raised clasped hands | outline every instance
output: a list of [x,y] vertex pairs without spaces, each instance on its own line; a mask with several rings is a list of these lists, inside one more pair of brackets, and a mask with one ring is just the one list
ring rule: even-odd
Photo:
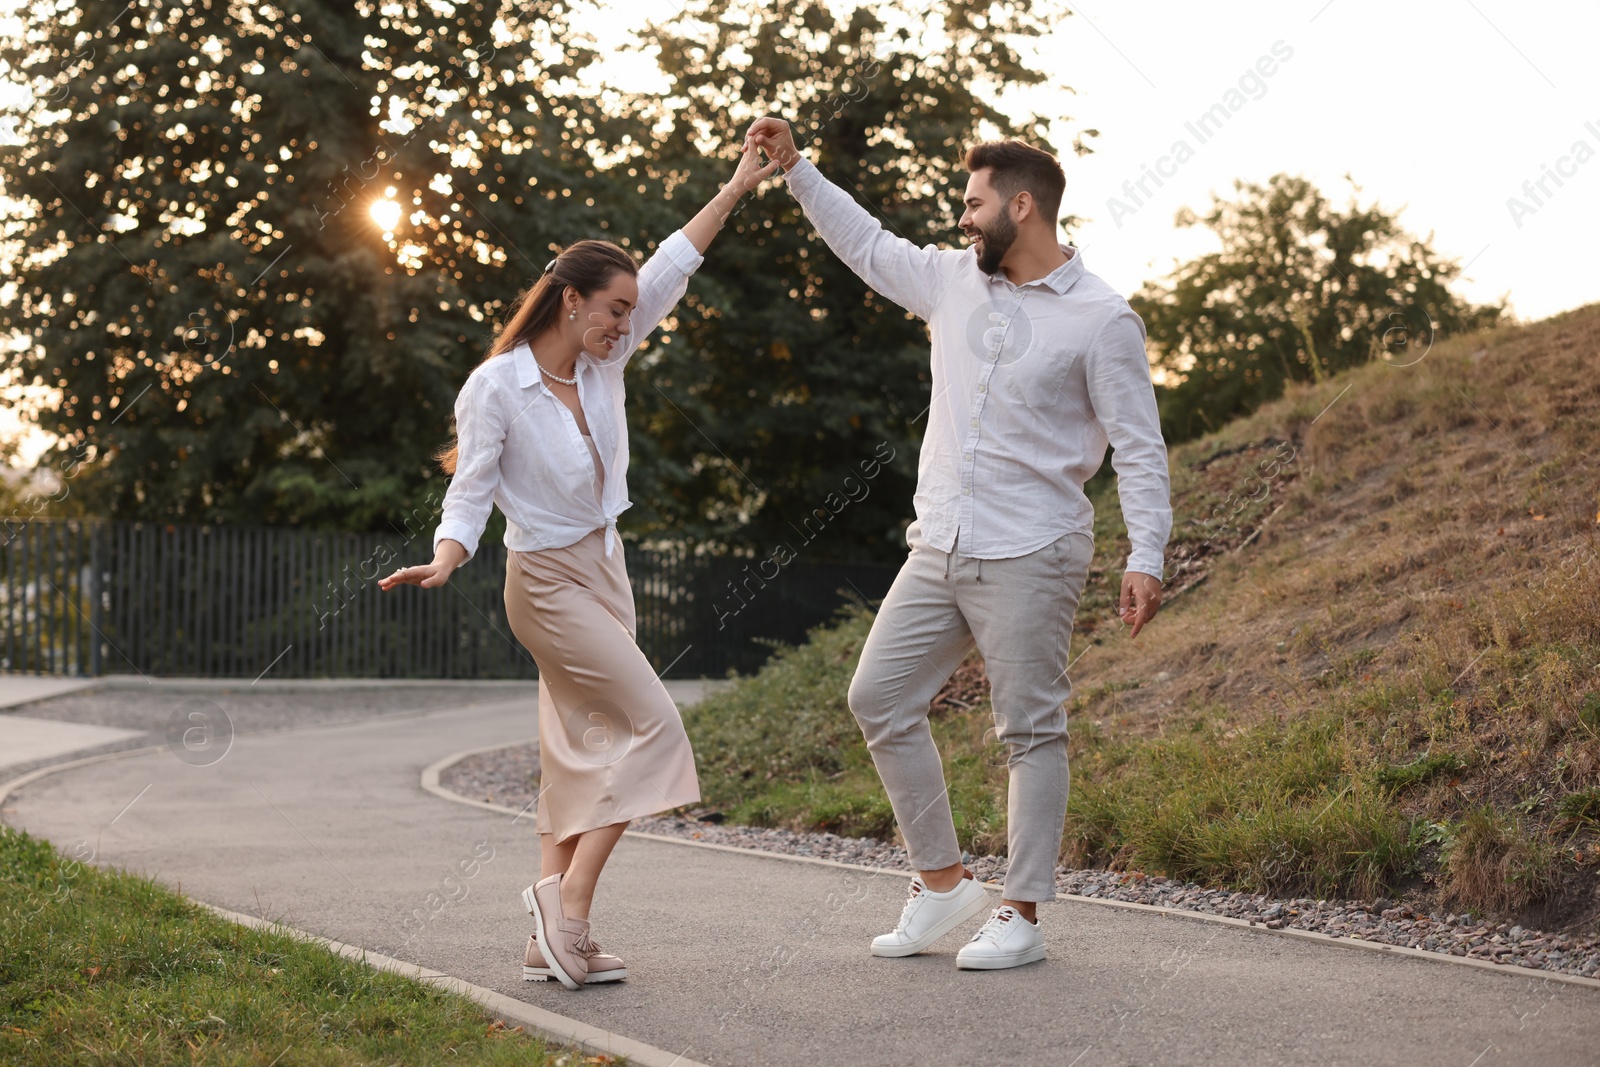
[[[726,222],[745,194],[754,190],[775,171],[778,165],[776,161],[761,163],[759,150],[747,138],[742,147],[740,157],[734,173],[708,207],[715,219],[715,225],[719,227]],[[691,232],[696,225],[696,221],[691,221],[685,232]],[[708,234],[703,242],[697,242],[697,247],[710,242]]]
[[799,155],[789,123],[773,116],[765,116],[754,121],[747,131],[744,143],[745,149],[759,148],[776,164],[788,168],[798,160]]

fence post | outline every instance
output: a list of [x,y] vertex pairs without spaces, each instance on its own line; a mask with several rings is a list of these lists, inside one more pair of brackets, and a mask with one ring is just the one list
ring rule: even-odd
[[102,636],[104,625],[102,586],[102,569],[104,565],[104,540],[110,525],[101,521],[90,524],[90,575],[88,591],[90,603],[91,632],[90,637],[90,655],[87,675],[97,677],[102,674]]

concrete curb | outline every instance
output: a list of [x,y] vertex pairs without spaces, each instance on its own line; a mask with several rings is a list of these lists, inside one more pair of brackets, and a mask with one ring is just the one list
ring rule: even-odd
[[686,1052],[675,1054],[558,1014],[440,972],[353,945],[335,941],[274,922],[195,901],[197,905],[229,921],[253,929],[282,934],[320,946],[343,957],[361,962],[376,970],[395,974],[461,995],[475,1001],[504,1022],[521,1024],[552,1040],[603,1056],[622,1056],[644,1067],[706,1067],[685,1057]]
[[[310,689],[333,690],[400,687],[413,688],[423,687],[477,689],[511,689],[531,691],[537,680],[502,680],[345,678],[259,679],[224,677],[215,678],[124,674],[109,674],[83,680],[62,693],[105,688],[121,689],[154,687],[180,689],[236,689],[279,690]],[[52,695],[28,699],[30,700],[51,699]]]
[[[1354,938],[1341,938],[1315,931],[1269,927],[1254,921],[1162,906],[1058,893],[1055,899],[1157,914],[1161,917],[1225,925],[1253,932],[1313,942],[1342,948],[1366,950],[1479,969],[1509,976],[1555,982],[1600,990],[1600,979],[1464,957]],[[806,863],[905,879],[905,871],[819,858],[761,851],[628,829],[623,836],[789,862]],[[424,772],[422,788],[444,799],[520,818],[525,813],[509,807],[463,797],[440,786],[437,781],[444,770],[461,758],[524,742],[510,742],[504,745],[488,746],[454,754],[431,764]],[[1000,887],[985,883],[986,888],[998,893]]]
[[0,675],[0,710],[48,700],[93,688],[98,682],[94,679],[83,679],[43,675],[5,673]]
[[[58,690],[41,696],[23,696],[10,703],[30,703],[76,692],[105,688],[235,689],[280,690],[310,689],[335,690],[402,687],[417,688],[503,689],[528,693],[529,701],[536,704],[536,679],[492,679],[486,680],[444,679],[326,678],[253,679],[242,677],[204,677],[121,674],[109,674],[85,679],[64,679]],[[725,678],[707,677],[684,679],[667,679],[665,684],[696,683],[703,687],[703,695],[718,691],[729,683]],[[0,684],[8,677],[31,680],[36,677],[48,679],[54,676],[12,675],[0,674]],[[0,694],[0,707],[9,706],[7,699]]]
[[166,749],[167,745],[155,745],[100,754],[41,767],[0,784],[0,805],[3,805],[14,791],[40,778],[63,771],[107,761],[133,756],[158,752]]
[[519,817],[523,814],[502,805],[471,799],[444,788],[438,782],[443,771],[453,764],[471,756],[500,749],[534,742],[538,738],[527,738],[520,740],[490,745],[454,753],[427,766],[421,773],[420,784],[423,790],[447,800],[496,812],[508,813]]
[[[322,730],[366,723],[386,723],[403,721],[437,715],[446,715],[488,708],[510,706],[521,702],[507,700],[488,703],[456,705],[442,708],[426,708],[388,713],[382,716],[309,723],[289,728],[293,732]],[[87,756],[37,768],[13,779],[0,783],[0,804],[4,803],[13,791],[39,778],[58,772],[105,761],[162,751],[170,748],[167,743],[153,745]],[[471,802],[451,794],[458,802],[467,803]],[[505,746],[495,745],[482,750],[487,751]],[[452,760],[471,753],[458,753]],[[445,764],[441,762],[433,765],[441,769]],[[511,744],[527,743],[520,741]]]

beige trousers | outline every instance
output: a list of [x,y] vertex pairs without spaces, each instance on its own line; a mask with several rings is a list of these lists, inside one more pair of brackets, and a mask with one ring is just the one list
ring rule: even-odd
[[1022,901],[1053,900],[1069,786],[1065,707],[1071,688],[1066,672],[1073,621],[1094,550],[1091,537],[1073,532],[1024,557],[980,561],[928,547],[914,521],[906,532],[910,554],[877,613],[849,691],[849,702],[888,794],[915,868],[933,871],[956,864],[961,858],[939,754],[929,728],[930,701],[975,645],[984,657],[992,691],[994,733],[1009,771],[1007,899]]

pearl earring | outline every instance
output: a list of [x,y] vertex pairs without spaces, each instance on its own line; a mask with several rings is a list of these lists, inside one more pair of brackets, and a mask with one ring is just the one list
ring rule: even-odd
[[569,313],[569,320],[575,320],[576,316],[575,310]]

